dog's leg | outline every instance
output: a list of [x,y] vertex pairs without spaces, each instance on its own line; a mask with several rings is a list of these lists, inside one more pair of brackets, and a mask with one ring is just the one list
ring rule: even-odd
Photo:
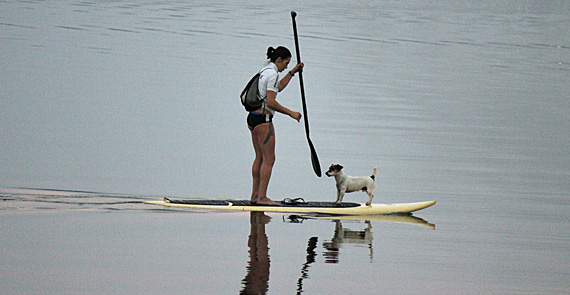
[[346,194],[346,190],[341,190],[340,193],[340,198],[338,202],[339,204],[342,203],[342,200],[344,197],[345,192]]
[[336,204],[338,204],[342,203],[343,198],[346,191],[344,190],[340,190],[338,193]]
[[374,197],[373,192],[367,192],[369,196],[369,200],[366,204],[367,206],[371,206],[371,204],[373,197]]
[[337,197],[335,203],[338,204],[340,203],[340,197],[341,191],[339,190],[337,190]]

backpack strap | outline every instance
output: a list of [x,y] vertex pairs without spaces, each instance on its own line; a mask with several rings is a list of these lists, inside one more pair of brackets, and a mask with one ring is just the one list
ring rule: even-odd
[[[265,114],[265,113],[267,102],[266,97],[267,99],[267,92],[265,98],[262,99],[263,111],[264,109],[263,113]],[[259,72],[260,76],[261,79],[261,73],[266,70],[270,68],[265,67],[267,68],[265,68]]]

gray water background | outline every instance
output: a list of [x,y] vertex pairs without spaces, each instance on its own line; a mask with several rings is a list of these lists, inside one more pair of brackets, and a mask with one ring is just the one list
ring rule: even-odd
[[[372,221],[374,260],[359,245],[346,245],[337,264],[324,263],[323,245],[304,287],[307,294],[567,294],[569,288],[570,200],[570,99],[570,3],[566,1],[416,1],[339,3],[330,1],[300,2],[201,1],[3,1],[0,5],[1,72],[0,105],[0,186],[102,192],[86,199],[76,193],[65,194],[8,189],[2,190],[2,294],[92,294],[173,293],[236,294],[246,270],[249,221],[248,214],[162,214],[138,202],[163,196],[206,198],[247,198],[250,191],[250,168],[253,155],[243,109],[237,98],[246,81],[264,65],[266,47],[281,45],[294,49],[289,11],[296,10],[312,138],[324,169],[332,163],[342,163],[349,175],[369,175],[375,165],[380,167],[375,202],[439,201],[435,207],[415,214],[437,226],[435,231],[413,226]],[[271,198],[299,197],[321,201],[334,200],[334,180],[313,176],[303,125],[283,116],[276,116],[277,158],[269,193]],[[291,294],[303,260],[308,236],[318,235],[320,243],[331,238],[334,224],[327,221],[304,222],[300,227],[280,220],[285,217],[276,214],[267,226],[271,259],[270,294]],[[297,78],[277,98],[286,106],[301,111]],[[189,281],[188,285],[160,285],[167,279]],[[347,195],[347,201],[365,201],[364,193]],[[344,223],[346,227],[365,228],[365,222]],[[89,249],[90,257],[71,255],[81,249]],[[95,232],[108,242],[88,239]],[[207,281],[198,274],[217,274]],[[80,230],[69,231],[70,223]]]

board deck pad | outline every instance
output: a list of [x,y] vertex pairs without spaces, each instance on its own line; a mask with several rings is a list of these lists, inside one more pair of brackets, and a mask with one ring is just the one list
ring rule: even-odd
[[337,204],[333,202],[316,202],[294,203],[293,204],[282,202],[278,202],[278,205],[272,205],[274,206],[252,204],[249,200],[168,200],[172,204],[196,205],[213,206],[256,206],[279,207],[299,207],[322,208],[345,208],[358,207],[362,205],[358,203],[351,203],[349,202],[345,203]]

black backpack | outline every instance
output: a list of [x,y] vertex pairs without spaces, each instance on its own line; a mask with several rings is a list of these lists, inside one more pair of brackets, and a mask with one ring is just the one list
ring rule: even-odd
[[254,111],[260,108],[263,104],[263,100],[258,99],[259,93],[258,87],[260,75],[263,70],[252,77],[244,89],[241,93],[240,98],[242,104],[248,112]]

